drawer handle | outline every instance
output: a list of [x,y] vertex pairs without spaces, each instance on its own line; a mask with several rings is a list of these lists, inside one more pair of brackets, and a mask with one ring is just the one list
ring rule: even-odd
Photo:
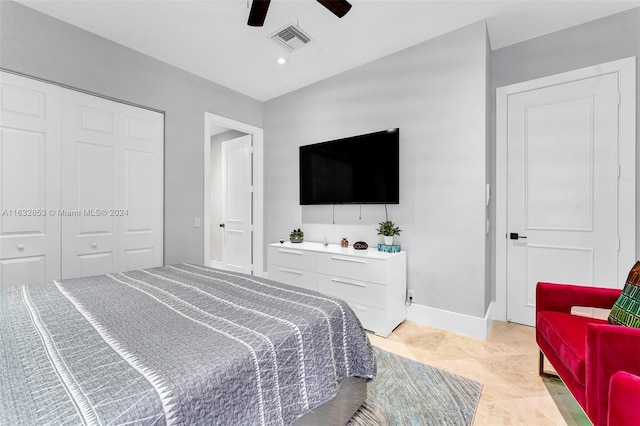
[[18,244],[17,246],[17,250],[20,251],[24,251],[25,247],[24,244]]
[[334,260],[356,263],[366,264],[367,262],[366,260],[362,260],[358,259],[348,258],[336,256],[334,256],[330,257]]
[[286,253],[288,254],[303,255],[303,252],[296,251],[292,250],[284,249],[278,249],[278,252]]
[[299,275],[303,275],[303,272],[297,270],[285,268],[278,268],[278,271],[282,272],[295,274]]
[[332,282],[342,283],[345,284],[361,287],[365,288],[367,287],[366,284],[359,283],[359,282],[344,280],[345,279],[332,278]]

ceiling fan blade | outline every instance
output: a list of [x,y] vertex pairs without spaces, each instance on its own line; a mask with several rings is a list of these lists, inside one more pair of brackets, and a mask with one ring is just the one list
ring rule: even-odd
[[271,0],[253,0],[251,7],[247,24],[250,26],[260,27],[264,25],[264,23]]
[[352,5],[348,1],[344,0],[316,0],[320,3],[326,8],[338,17],[341,18],[351,9]]

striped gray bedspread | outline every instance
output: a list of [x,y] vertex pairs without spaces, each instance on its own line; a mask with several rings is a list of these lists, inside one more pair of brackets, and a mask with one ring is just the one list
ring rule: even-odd
[[185,264],[129,272],[64,280],[0,290],[0,424],[15,425],[75,424],[118,425],[130,424],[231,425],[257,425],[288,424],[333,397],[344,378],[352,376],[372,379],[375,375],[375,361],[371,346],[361,325],[346,303],[320,294],[255,277]]

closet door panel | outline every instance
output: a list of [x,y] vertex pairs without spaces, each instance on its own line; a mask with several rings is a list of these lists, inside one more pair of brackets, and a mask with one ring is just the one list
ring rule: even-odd
[[55,86],[0,71],[0,288],[28,283],[55,279],[60,277],[60,146],[60,89]]
[[155,112],[127,106],[122,106],[123,129],[121,154],[120,195],[119,227],[120,233],[120,254],[119,258],[121,271],[153,267],[162,265],[163,187],[163,115]]
[[109,273],[118,271],[118,218],[113,211],[118,205],[118,188],[117,177],[119,173],[118,165],[117,104],[111,101],[71,91],[65,90],[62,97],[63,110],[62,175],[62,202],[66,213],[62,219],[63,254],[62,259],[62,277],[66,278]]

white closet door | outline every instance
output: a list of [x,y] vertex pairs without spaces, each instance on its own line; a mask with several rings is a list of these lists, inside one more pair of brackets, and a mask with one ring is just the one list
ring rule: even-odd
[[65,278],[93,275],[163,265],[163,146],[164,118],[162,114],[89,95],[0,71],[0,287]]
[[116,213],[119,217],[119,271],[147,268],[162,265],[163,229],[163,115],[152,111],[121,105],[122,135],[121,139],[119,185],[120,208]]
[[60,207],[60,89],[54,86],[0,71],[0,288],[54,279],[60,277],[60,219],[57,212]]
[[62,219],[62,277],[67,278],[118,272],[118,218],[111,210],[118,208],[118,158],[117,131],[119,124],[117,120],[117,103],[108,100],[68,90],[63,90],[62,101],[63,120],[62,135],[62,202],[65,214]]

